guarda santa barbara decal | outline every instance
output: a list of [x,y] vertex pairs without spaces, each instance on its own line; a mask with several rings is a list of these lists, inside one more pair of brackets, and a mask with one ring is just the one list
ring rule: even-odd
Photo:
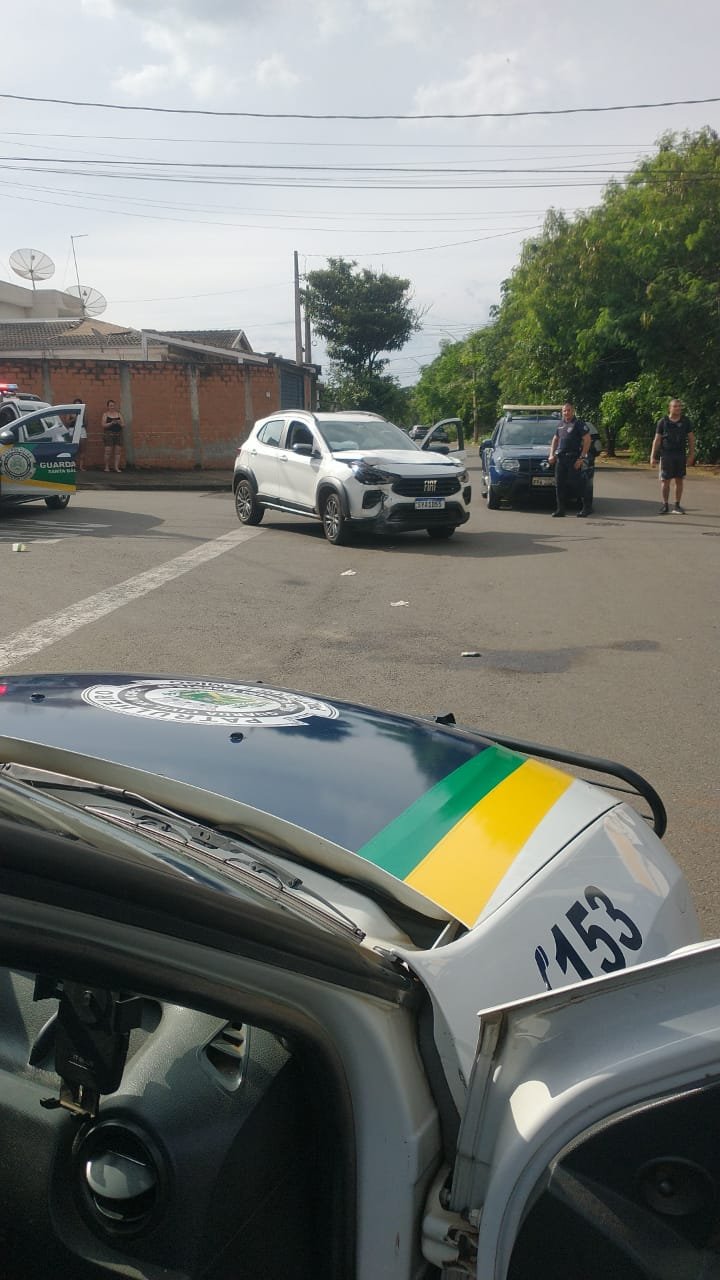
[[18,446],[0,448],[0,475],[16,485],[21,485],[30,488],[67,488],[70,492],[75,490],[76,471],[74,459],[70,456],[57,456],[61,449],[64,455],[69,455],[71,445],[46,444],[35,446],[37,453],[30,447]]
[[337,719],[338,710],[326,702],[311,697],[259,686],[211,681],[159,679],[136,681],[123,686],[97,684],[82,692],[84,702],[99,709],[140,718],[179,724],[227,727],[291,727],[300,725],[311,718]]
[[471,927],[536,828],[573,783],[572,777],[544,763],[528,759],[501,747],[490,745],[444,778],[357,851],[359,855],[392,874]]

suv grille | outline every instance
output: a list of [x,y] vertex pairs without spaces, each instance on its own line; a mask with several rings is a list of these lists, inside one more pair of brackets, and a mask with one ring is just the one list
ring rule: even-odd
[[447,496],[459,492],[461,487],[459,478],[453,475],[432,478],[422,477],[408,477],[400,478],[393,483],[391,491],[400,496],[416,498],[438,496]]

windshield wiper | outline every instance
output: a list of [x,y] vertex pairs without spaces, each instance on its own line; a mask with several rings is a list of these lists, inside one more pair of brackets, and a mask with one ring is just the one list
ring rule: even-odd
[[[299,877],[290,875],[241,839],[223,834],[149,800],[147,809],[130,806],[128,812],[94,803],[80,805],[47,792],[62,789],[63,778],[20,780],[11,763],[0,769],[0,810],[12,818],[77,838],[106,851],[157,857],[178,874],[208,883],[207,872],[211,872],[211,887],[229,892],[228,879],[237,882],[256,895],[280,903],[298,915],[332,931],[362,943],[366,933],[332,903],[307,887]],[[117,789],[78,785],[78,779],[67,779],[69,790],[97,796],[97,790],[114,792],[111,799],[127,804],[128,794]],[[145,805],[144,797],[133,795],[133,799]],[[197,868],[205,870],[206,876],[198,876]],[[175,856],[163,855],[162,849]]]
[[360,942],[366,936],[363,930],[333,904],[306,886],[299,876],[291,875],[273,863],[258,858],[251,847],[246,846],[241,840],[217,833],[180,815],[132,808],[127,814],[95,805],[86,805],[83,810],[119,827],[143,834],[155,842],[206,864],[221,865],[226,875],[265,897],[277,902],[291,894],[294,905],[302,905],[302,914],[318,923],[331,926]]

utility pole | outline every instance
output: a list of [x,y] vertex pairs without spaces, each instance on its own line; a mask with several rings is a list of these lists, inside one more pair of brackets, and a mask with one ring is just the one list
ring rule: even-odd
[[295,327],[296,364],[302,367],[303,361],[302,327],[301,306],[299,274],[298,252],[294,250],[294,303]]
[[305,345],[304,352],[305,364],[312,364],[311,339],[311,328],[310,319],[306,310],[304,318]]

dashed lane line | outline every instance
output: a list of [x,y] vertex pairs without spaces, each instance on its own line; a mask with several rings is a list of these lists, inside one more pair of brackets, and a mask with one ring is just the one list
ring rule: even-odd
[[242,528],[222,535],[152,569],[84,599],[57,613],[3,639],[0,643],[0,672],[6,672],[16,664],[67,637],[83,627],[95,622],[127,604],[152,592],[169,582],[190,572],[263,532],[260,528]]

